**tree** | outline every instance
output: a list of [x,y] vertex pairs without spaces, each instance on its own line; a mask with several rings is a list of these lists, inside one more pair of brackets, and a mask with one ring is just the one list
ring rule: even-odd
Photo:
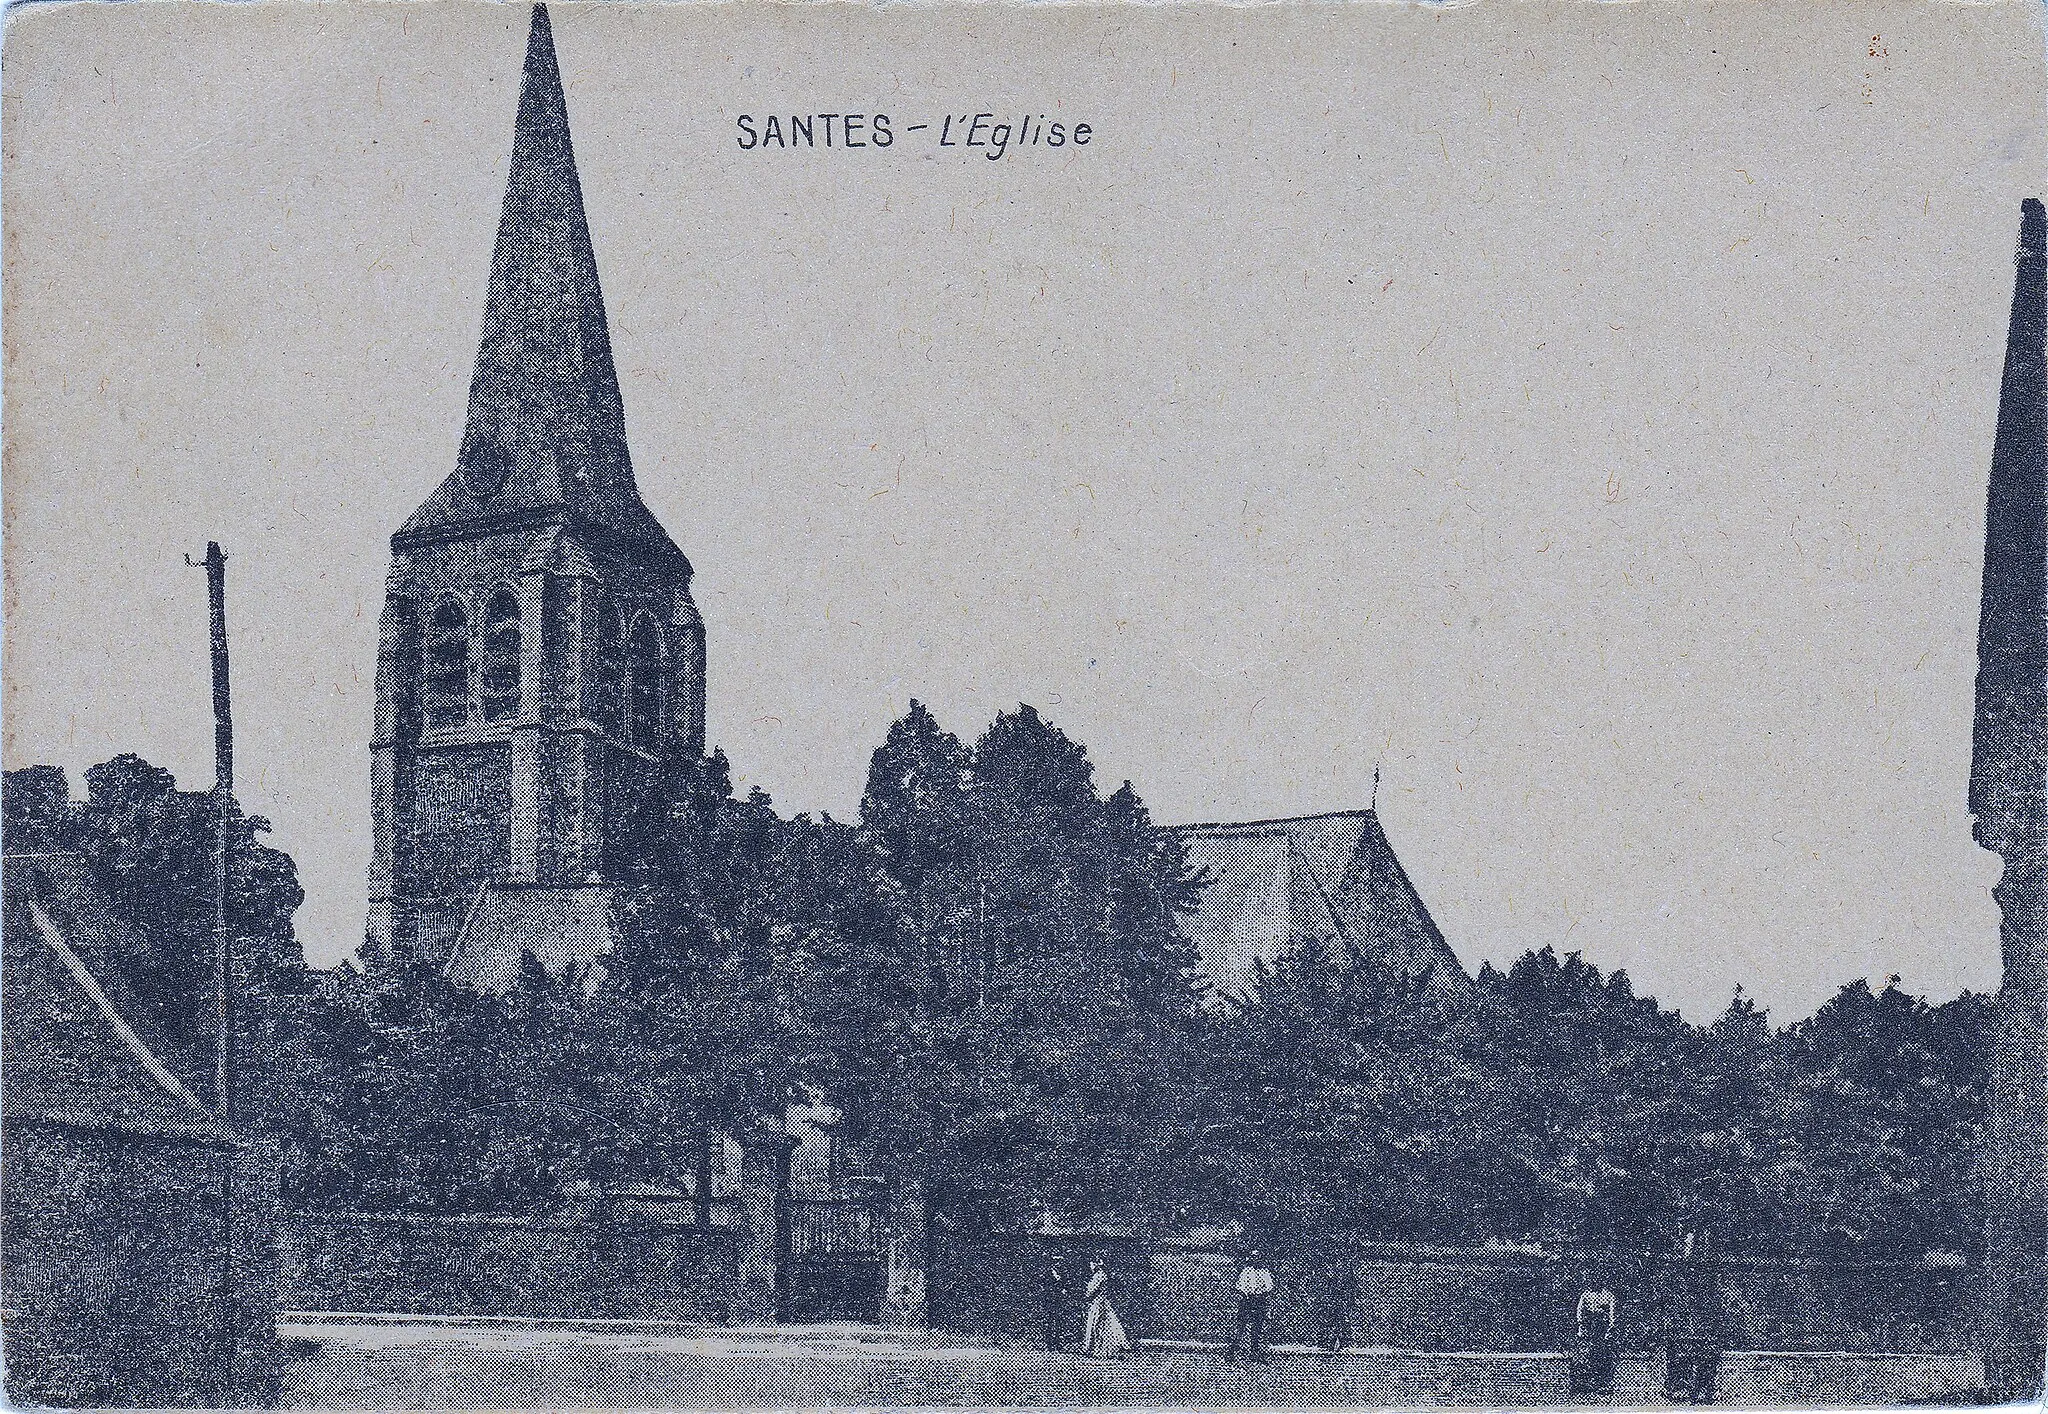
[[1218,1053],[1232,1062],[1212,1073],[1206,1179],[1215,1208],[1262,1232],[1465,1241],[1499,1239],[1665,1254],[1688,1232],[1710,1233],[1752,1251],[1913,1260],[1933,1249],[1972,1251],[1979,1223],[1976,1171],[1987,1067],[1985,999],[1968,994],[1936,1007],[1897,990],[1851,983],[1813,1017],[1781,1032],[1741,990],[1714,1024],[1696,1028],[1575,955],[1528,952],[1504,972],[1485,966],[1469,999],[1442,1004],[1371,971],[1353,949],[1314,944],[1261,970],[1252,996],[1222,1020]]
[[1674,1220],[1674,1147],[1682,1137],[1684,1021],[1635,993],[1625,972],[1606,976],[1575,953],[1560,958],[1549,948],[1523,955],[1505,974],[1484,967],[1474,993],[1480,1014],[1470,1032],[1473,1064],[1497,1078],[1512,1102],[1503,1118],[1506,1150],[1518,1178],[1504,1188],[1494,1214],[1497,1233],[1525,1239],[1655,1246],[1666,1241]]
[[[163,1051],[162,1059],[203,1094],[210,1088],[216,1045],[215,911],[219,813],[213,793],[180,791],[171,773],[129,753],[86,770],[87,799],[73,803],[62,768],[34,766],[6,773],[0,787],[0,826],[8,852],[63,852],[77,855],[127,927],[116,941],[129,950],[106,959],[142,1012],[135,1020]],[[257,1121],[290,1113],[295,1064],[281,1029],[306,995],[308,981],[291,917],[304,898],[290,857],[262,842],[270,823],[229,803],[227,898],[238,1010],[237,1040],[245,1117]]]
[[792,980],[806,960],[801,917],[830,890],[790,866],[794,840],[816,823],[781,821],[761,792],[736,800],[723,756],[680,766],[615,836],[627,879],[615,902],[616,946],[604,957],[551,974],[529,956],[504,997],[470,993],[422,958],[373,952],[326,988],[310,1047],[329,1082],[308,1115],[316,1139],[303,1157],[301,1188],[310,1201],[400,1209],[536,1212],[587,1202],[607,1183],[697,1175],[700,1219],[708,1220],[708,1169],[715,1137],[780,1117],[803,1054],[792,1016]]
[[1434,998],[1420,980],[1383,974],[1353,943],[1312,942],[1258,972],[1252,995],[1223,1020],[1221,1053],[1235,1059],[1217,1097],[1226,1097],[1221,1188],[1243,1222],[1268,1232],[1440,1241],[1511,1240],[1656,1249],[1726,1200],[1715,1188],[1751,1153],[1745,1111],[1776,1073],[1754,1062],[1750,1047],[1772,1043],[1761,1016],[1738,1013],[1704,1036],[1634,992],[1625,973],[1607,977],[1578,956],[1531,951],[1503,973],[1486,966],[1465,998]]
[[1844,986],[1817,1014],[1790,1029],[1792,1069],[1788,1119],[1799,1141],[1800,1170],[1789,1181],[1786,1200],[1824,1250],[1840,1256],[1919,1257],[1931,1249],[1970,1252],[1979,1244],[1982,1202],[1975,1183],[1988,1080],[1988,999],[1969,993],[1936,1007],[1900,990],[1895,977],[1879,992],[1860,980]]
[[973,825],[969,751],[956,737],[942,729],[922,703],[913,700],[906,715],[891,726],[871,760],[861,807],[860,839],[875,856],[877,885],[895,892],[892,909],[909,928],[920,968],[958,968],[966,966],[978,891],[970,891],[971,872],[960,867],[971,851]]
[[1158,1182],[1182,1109],[1197,998],[1192,957],[1172,923],[1195,886],[1175,841],[1155,831],[1129,784],[1105,799],[1097,792],[1086,751],[1027,707],[999,716],[969,753],[916,703],[875,753],[862,810],[861,838],[871,851],[885,916],[869,917],[856,935],[862,951],[850,974],[863,979],[858,995],[841,993],[832,1029],[869,1038],[870,1043],[841,1056],[827,1089],[891,1167],[951,1222],[992,1227],[1034,1215],[1076,1222],[1128,1216],[1157,1205],[1169,1186]]
[[[683,768],[668,785],[640,835],[635,883],[621,912],[621,942],[604,989],[618,1054],[629,1058],[634,1077],[624,1090],[642,1098],[641,1123],[686,1138],[701,1178],[715,1136],[780,1122],[787,1106],[815,1077],[839,1067],[850,1037],[839,1010],[867,987],[865,934],[881,915],[872,873],[851,829],[826,817],[782,820],[763,791],[735,799],[722,755]],[[670,1152],[649,1159],[675,1161]]]
[[1798,1166],[1796,1134],[1789,1111],[1789,1048],[1784,1034],[1771,1028],[1767,1014],[1738,987],[1729,1005],[1709,1028],[1688,1028],[1682,1039],[1682,1085],[1671,1115],[1679,1130],[1668,1148],[1671,1186],[1681,1210],[1665,1220],[1663,1228],[1688,1227],[1738,1238],[1753,1249],[1798,1242],[1797,1222],[1783,1201],[1784,1185]]
[[1498,1140],[1503,1102],[1500,1086],[1470,1063],[1469,1008],[1432,998],[1424,979],[1385,974],[1350,939],[1332,943],[1311,939],[1295,951],[1256,968],[1251,993],[1219,1022],[1206,1156],[1207,1206],[1216,1218],[1237,1222],[1275,1246],[1309,1248],[1342,1238],[1454,1240],[1490,1234],[1491,1191],[1507,1177]]

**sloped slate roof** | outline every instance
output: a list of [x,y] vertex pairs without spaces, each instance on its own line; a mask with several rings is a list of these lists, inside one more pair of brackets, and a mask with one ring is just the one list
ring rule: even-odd
[[547,10],[538,5],[533,12],[518,102],[508,182],[492,260],[457,469],[402,526],[394,539],[399,545],[465,531],[500,519],[553,516],[602,526],[616,535],[682,556],[638,495],[629,458],[623,407]]
[[551,975],[559,976],[572,965],[591,965],[614,950],[616,942],[610,888],[599,885],[572,887],[503,887],[488,884],[478,892],[443,968],[450,979],[475,991],[503,995],[516,986],[524,956],[531,954]]
[[151,1136],[232,1142],[230,1134],[140,1032],[137,1009],[107,959],[132,950],[126,927],[76,856],[67,855],[8,856],[4,861],[4,926],[0,926],[0,1108],[9,1122],[44,1121]]
[[1197,910],[1181,918],[1182,935],[1196,946],[1212,987],[1224,997],[1243,997],[1252,985],[1257,960],[1269,961],[1313,938],[1330,945],[1350,941],[1373,963],[1400,977],[1429,973],[1433,992],[1461,992],[1470,982],[1400,863],[1374,811],[1368,810],[1283,819],[1167,827],[1182,838],[1189,863],[1210,877]]

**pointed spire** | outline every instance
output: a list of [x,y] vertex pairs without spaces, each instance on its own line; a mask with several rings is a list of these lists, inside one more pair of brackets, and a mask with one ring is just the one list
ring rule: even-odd
[[598,522],[635,540],[667,539],[637,496],[627,447],[623,408],[547,9],[539,4],[533,10],[519,94],[508,180],[494,250],[457,471],[400,530],[401,538],[480,518],[555,509]]

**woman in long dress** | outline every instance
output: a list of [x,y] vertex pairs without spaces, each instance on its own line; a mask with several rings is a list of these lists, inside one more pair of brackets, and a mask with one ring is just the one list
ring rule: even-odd
[[1121,1321],[1112,1307],[1108,1294],[1109,1278],[1103,1258],[1098,1256],[1091,1261],[1091,1271],[1086,1290],[1086,1308],[1082,1346],[1084,1354],[1097,1358],[1113,1358],[1129,1353],[1132,1347]]
[[1615,1381],[1618,1302],[1611,1288],[1597,1274],[1590,1277],[1578,1301],[1576,1311],[1576,1341],[1571,1360],[1573,1394],[1605,1402],[1612,1397]]

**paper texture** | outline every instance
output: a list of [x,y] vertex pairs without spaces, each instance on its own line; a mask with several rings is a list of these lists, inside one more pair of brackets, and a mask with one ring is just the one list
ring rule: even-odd
[[[515,985],[520,961],[605,956],[612,879],[594,841],[627,817],[629,792],[600,768],[446,763],[416,787],[376,685],[402,593],[432,694],[436,542],[391,539],[434,494],[478,517],[477,476],[552,477],[549,507],[631,486],[689,569],[643,567],[670,746],[723,750],[738,794],[765,789],[778,812],[860,821],[872,754],[915,700],[968,744],[1022,702],[1086,749],[1103,795],[1126,779],[1198,864],[1231,880],[1195,913],[1205,967],[1284,952],[1294,899],[1342,889],[1459,981],[1549,947],[1708,1027],[1740,989],[1785,1028],[1859,979],[1939,1003],[2001,987],[2000,859],[1973,842],[1969,798],[1986,516],[2022,200],[2048,190],[2042,30],[2033,6],[1877,2],[1853,5],[555,6],[550,39],[595,284],[530,263],[584,258],[549,189],[530,198],[536,254],[502,255],[532,11],[466,3],[54,6],[14,11],[4,52],[6,765],[70,773],[132,751],[203,792],[213,770],[204,545],[226,549],[237,797],[305,889],[289,937],[318,970],[416,927],[484,992]],[[525,543],[507,563],[508,721],[548,709],[558,604]],[[406,893],[409,790],[423,819],[510,812],[513,843]],[[484,399],[495,281],[532,279],[568,323],[504,328],[507,389]],[[489,585],[478,579],[463,625],[472,731],[490,736]],[[548,582],[599,584],[609,570],[598,537],[547,560]],[[1972,1361],[1982,1344],[1886,1330],[1874,1348]],[[1872,1393],[1838,1373],[1755,1392],[1772,1403]],[[576,1398],[697,1401],[600,1379]],[[1134,1402],[1205,1401],[1200,1383],[1129,1389]],[[599,405],[598,347],[616,372],[617,409]],[[524,399],[564,397],[543,437]],[[1143,1362],[1151,1317],[1119,1308]],[[1287,823],[1369,809],[1368,826]],[[1086,1266],[1068,1274],[1078,1338]]]

